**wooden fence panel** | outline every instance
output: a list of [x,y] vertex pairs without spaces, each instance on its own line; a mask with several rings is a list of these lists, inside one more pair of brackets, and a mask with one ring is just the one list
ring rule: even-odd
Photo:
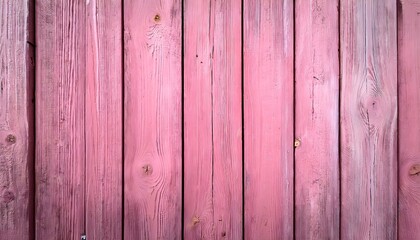
[[122,68],[122,0],[89,0],[87,6],[87,20],[87,60],[86,105],[86,233],[88,239],[104,239],[116,240],[122,238],[122,194],[122,165],[123,159],[122,122],[123,118],[122,109],[122,83],[123,79]]
[[404,0],[398,2],[398,61],[399,97],[399,202],[399,224],[398,229],[399,235],[399,239],[409,239],[420,238],[420,220],[419,216],[420,210],[420,46],[419,42],[420,34],[420,0]]
[[242,134],[241,81],[241,0],[218,1],[212,0],[199,1],[187,0],[185,4],[184,19],[185,58],[184,74],[185,78],[184,91],[185,116],[184,127],[185,134],[184,189],[184,231],[186,239],[242,239]]
[[0,0],[0,239],[80,239],[84,233],[88,239],[365,239],[413,239],[420,235],[418,213],[420,209],[420,80],[420,46],[418,39],[420,24],[420,0],[224,0],[76,0]]
[[245,193],[245,239],[293,239],[293,233],[293,113],[293,1],[289,0],[244,0],[244,37],[244,118],[245,174],[244,185]]
[[397,174],[398,169],[397,158],[397,39],[396,1],[392,0],[375,0],[371,1],[357,0],[343,0],[341,4],[341,72],[342,76],[341,89],[341,159],[342,163],[341,188],[341,223],[342,239],[397,239],[397,187],[398,183]]
[[124,239],[180,239],[182,230],[182,130],[181,95],[182,89],[181,66],[181,20],[182,12],[180,0],[151,1],[147,0],[124,0],[124,53],[125,115],[124,138],[125,143],[124,180]]
[[34,170],[33,166],[34,160],[34,61],[33,3],[27,0],[20,0],[12,1],[0,0],[0,7],[0,239],[33,239],[34,227],[34,184],[33,179]]
[[79,239],[85,230],[85,129],[85,55],[85,9],[86,3],[82,1],[62,0],[36,0],[36,78],[37,82],[36,91],[36,239]]
[[338,0],[331,1],[327,0],[297,0],[295,4],[295,119],[295,135],[298,140],[295,153],[295,239],[339,239],[340,186],[339,177],[339,81],[339,51]]

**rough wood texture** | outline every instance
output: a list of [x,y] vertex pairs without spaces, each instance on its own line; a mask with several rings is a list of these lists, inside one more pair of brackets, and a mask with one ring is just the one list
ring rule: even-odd
[[33,239],[34,213],[33,209],[34,195],[33,183],[34,135],[34,64],[33,13],[32,4],[26,0],[7,1],[1,0],[0,5],[0,239]]
[[185,135],[184,185],[185,189],[184,202],[185,210],[184,229],[185,239],[242,239],[242,145],[241,100],[241,0],[220,1],[210,0],[200,1],[188,0],[184,2],[184,15],[185,63],[184,74],[185,78],[184,89],[185,114],[184,127]]
[[409,239],[420,238],[420,220],[419,216],[420,210],[420,110],[420,45],[419,41],[420,35],[420,0],[406,0],[398,2],[398,48],[399,52],[398,61],[399,97],[399,204],[399,224],[398,229],[399,235],[399,239]]
[[85,44],[85,10],[86,3],[82,1],[62,0],[36,0],[36,7],[36,77],[37,81],[36,94],[36,239],[79,239],[84,230],[85,189],[84,185],[85,181],[85,82],[86,76],[85,71],[86,57]]
[[339,64],[339,50],[338,1],[320,0],[296,0],[295,5],[295,55],[296,59],[295,72],[295,134],[300,143],[295,150],[295,239],[339,239],[339,211],[340,207],[339,157],[338,151],[339,147]]
[[293,239],[293,233],[293,2],[289,0],[244,0],[244,105],[245,183],[245,239]]
[[341,159],[342,163],[341,194],[341,232],[342,239],[397,239],[397,173],[398,169],[397,160],[397,69],[396,2],[392,0],[346,0],[341,2],[341,70],[342,74],[341,91]]
[[113,240],[122,239],[122,151],[123,147],[122,136],[123,131],[122,126],[122,76],[122,0],[89,0],[87,6],[87,68],[86,103],[86,223],[87,239],[106,239]]
[[124,0],[124,6],[125,104],[125,124],[124,128],[125,146],[125,158],[124,167],[125,171],[124,202],[124,239],[180,239],[182,234],[181,224],[182,189],[182,171],[181,167],[182,159],[181,91],[182,87],[181,74],[181,1],[177,0],[151,1],[147,0]]

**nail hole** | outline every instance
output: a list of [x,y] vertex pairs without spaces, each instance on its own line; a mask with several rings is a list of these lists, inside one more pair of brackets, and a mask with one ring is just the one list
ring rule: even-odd
[[294,144],[294,146],[295,148],[300,146],[301,142],[300,139],[295,139]]
[[158,22],[160,21],[160,17],[157,13],[154,18],[155,21]]

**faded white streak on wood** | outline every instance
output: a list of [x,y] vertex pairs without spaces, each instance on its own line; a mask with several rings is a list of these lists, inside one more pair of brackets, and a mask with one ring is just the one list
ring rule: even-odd
[[122,4],[122,0],[90,0],[87,6],[87,52],[86,118],[86,222],[86,232],[88,239],[115,240],[122,238],[122,158],[123,154],[122,127],[122,106],[123,102],[122,97]]
[[340,2],[341,10],[341,45],[341,112],[341,201],[341,235],[342,239],[397,239],[397,203],[398,185],[397,174],[398,169],[397,160],[397,36],[396,2],[392,0],[345,0]]
[[295,133],[301,144],[295,148],[295,234],[296,239],[338,239],[340,230],[339,221],[340,204],[339,179],[339,96],[339,51],[338,0],[296,0],[295,5],[295,55],[296,59],[295,64]]
[[244,178],[245,200],[245,239],[293,239],[293,98],[293,0],[244,0],[244,7],[244,98],[244,135],[245,153],[244,160],[245,174]]

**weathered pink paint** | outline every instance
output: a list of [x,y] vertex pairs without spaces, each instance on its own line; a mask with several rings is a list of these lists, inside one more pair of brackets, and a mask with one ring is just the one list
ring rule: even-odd
[[397,173],[398,169],[397,158],[397,37],[396,1],[392,0],[347,0],[341,2],[341,35],[341,73],[342,77],[341,86],[341,147],[341,239],[397,239],[397,200],[398,188]]
[[60,0],[36,0],[36,7],[36,146],[36,239],[79,239],[85,228],[85,186],[85,88],[86,70],[85,23],[86,5],[85,1]]
[[398,227],[399,239],[420,239],[420,220],[419,216],[420,210],[420,46],[419,42],[420,36],[420,0],[404,0],[398,2],[398,64],[399,96],[399,192],[399,218]]
[[150,1],[146,0],[124,0],[124,77],[125,91],[124,114],[125,118],[124,133],[125,149],[124,174],[124,239],[181,239],[182,194],[182,123],[181,102],[182,98],[181,59],[181,0]]
[[295,150],[295,239],[339,239],[340,186],[339,175],[339,76],[339,49],[338,0],[296,0],[295,5],[295,121],[295,136],[300,142]]
[[34,229],[34,184],[32,180],[34,172],[34,69],[34,60],[33,4],[26,0],[17,0],[15,1],[1,1],[0,6],[0,239],[19,239],[24,240],[33,239]]
[[86,8],[87,46],[86,101],[86,182],[86,234],[88,239],[114,240],[122,239],[122,165],[123,159],[122,122],[123,118],[122,107],[122,84],[123,80],[122,67],[122,0],[89,0]]
[[[90,239],[209,239],[397,239],[409,239],[420,239],[418,213],[420,209],[420,67],[419,29],[420,25],[420,0],[295,0],[160,0],[80,0],[1,1],[0,8],[0,239],[79,239],[85,232]],[[36,119],[33,102],[35,64],[36,68]],[[400,109],[397,122],[397,99]],[[33,133],[36,120],[36,142]],[[36,44],[36,65],[33,58]]]
[[242,128],[241,91],[241,0],[220,1],[210,0],[197,1],[193,0],[185,0],[184,5],[184,38],[185,42],[184,91],[184,143],[185,154],[184,167],[184,229],[185,239],[242,239]]
[[245,230],[245,239],[293,239],[293,95],[293,0],[244,0],[244,50],[244,136],[245,154],[244,158],[245,170]]

